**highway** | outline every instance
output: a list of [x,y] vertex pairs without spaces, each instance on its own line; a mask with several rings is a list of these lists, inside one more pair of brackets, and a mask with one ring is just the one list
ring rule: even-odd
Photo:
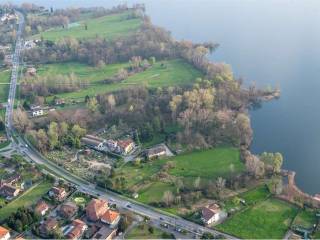
[[169,215],[147,205],[142,204],[118,194],[107,190],[97,189],[95,185],[79,177],[74,175],[50,161],[44,157],[32,147],[20,136],[16,137],[16,142],[13,138],[15,132],[13,126],[13,113],[19,68],[20,60],[20,56],[23,46],[22,34],[24,26],[24,16],[18,12],[19,18],[16,44],[13,59],[12,72],[6,112],[6,127],[8,139],[11,139],[11,148],[15,150],[25,157],[28,160],[44,166],[47,171],[58,177],[62,178],[76,186],[79,190],[107,200],[112,204],[116,204],[118,208],[126,209],[146,217],[150,218],[153,222],[166,223],[175,227],[186,230],[192,236],[199,236],[204,232],[209,232],[215,235],[219,235],[229,239],[236,239],[234,237],[212,229],[207,228],[176,216]]

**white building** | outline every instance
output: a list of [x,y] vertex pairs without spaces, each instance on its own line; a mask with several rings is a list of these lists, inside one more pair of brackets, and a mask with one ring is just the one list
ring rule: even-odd
[[10,234],[9,230],[8,230],[5,228],[1,226],[0,227],[0,240],[9,240],[10,238]]
[[202,211],[202,221],[207,225],[211,225],[211,224],[219,222],[223,217],[224,213],[220,208],[219,205],[215,204],[212,204],[208,206],[203,208]]
[[42,116],[44,115],[44,113],[43,109],[36,109],[38,110],[34,110],[33,109],[32,114],[33,117]]

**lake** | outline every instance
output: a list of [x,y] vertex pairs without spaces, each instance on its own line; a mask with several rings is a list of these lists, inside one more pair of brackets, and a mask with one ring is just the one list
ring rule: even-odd
[[[189,0],[145,0],[140,2],[146,3],[147,11],[154,23],[171,31],[174,37],[178,39],[186,39],[199,42],[212,41],[221,44],[219,48],[210,58],[215,61],[223,61],[232,65],[235,75],[244,79],[246,84],[255,83],[258,87],[280,86],[283,96],[278,100],[263,104],[262,108],[251,112],[252,125],[254,132],[254,139],[251,150],[255,153],[260,153],[264,151],[281,152],[285,156],[284,168],[297,171],[297,184],[304,190],[310,193],[320,192],[320,159],[320,107],[316,104],[320,103],[320,30],[320,1],[316,0]],[[122,2],[114,0],[72,0],[66,1],[62,0],[32,1],[47,7],[90,6],[102,5],[108,8]],[[138,1],[126,1],[132,3]]]

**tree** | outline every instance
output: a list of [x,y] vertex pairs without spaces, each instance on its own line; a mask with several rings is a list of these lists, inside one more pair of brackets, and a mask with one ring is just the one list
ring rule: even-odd
[[281,171],[282,166],[283,162],[283,157],[281,153],[275,153],[273,159],[273,172],[277,174],[279,174]]
[[71,131],[74,136],[79,139],[85,135],[86,133],[86,129],[80,127],[80,126],[76,124],[72,127]]
[[47,132],[49,141],[50,149],[53,150],[56,146],[57,148],[57,146],[59,142],[59,135],[58,124],[55,122],[51,122],[50,124]]
[[198,190],[200,186],[201,180],[201,178],[199,177],[197,177],[194,182],[194,186],[195,190]]
[[27,113],[20,108],[18,108],[14,111],[13,116],[13,118],[14,126],[17,130],[21,132],[25,132],[28,127],[30,126],[30,122],[28,118]]
[[171,205],[174,199],[174,197],[171,191],[165,191],[163,195],[163,196],[162,200],[167,207]]
[[216,181],[216,187],[219,195],[222,191],[223,191],[225,187],[226,181],[224,178],[220,177],[218,177]]
[[93,111],[93,113],[97,111],[98,107],[99,106],[96,98],[94,97],[95,98],[90,98],[88,102],[87,101],[87,106],[92,113]]

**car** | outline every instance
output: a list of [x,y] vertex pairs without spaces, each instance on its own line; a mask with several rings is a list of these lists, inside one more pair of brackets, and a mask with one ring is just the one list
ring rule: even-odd
[[131,208],[131,204],[130,206],[129,204],[125,207],[130,208]]
[[25,147],[28,148],[28,146],[29,145],[25,144]]
[[158,218],[162,221],[164,220],[162,217]]

